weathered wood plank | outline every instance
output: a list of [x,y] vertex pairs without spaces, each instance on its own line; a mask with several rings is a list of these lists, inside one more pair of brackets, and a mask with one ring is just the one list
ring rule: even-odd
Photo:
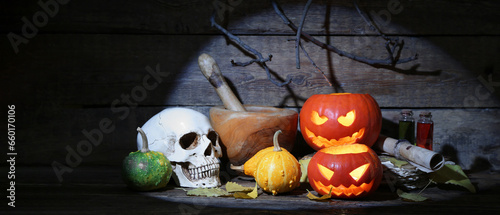
[[[301,70],[295,68],[294,43],[289,41],[287,36],[241,36],[243,40],[265,55],[272,54],[274,59],[267,64],[282,80],[290,76],[294,82],[288,87],[277,87],[268,80],[264,70],[257,65],[234,67],[229,60],[246,61],[252,59],[221,36],[174,36],[136,35],[38,35],[17,55],[9,53],[8,44],[1,43],[2,63],[2,75],[1,84],[4,101],[14,101],[20,104],[57,104],[94,106],[127,104],[126,98],[142,105],[217,105],[221,104],[215,92],[202,75],[197,64],[197,57],[204,52],[211,54],[218,62],[223,73],[234,86],[244,104],[299,106],[311,95],[321,93],[331,93],[336,91],[310,63],[305,56],[301,57]],[[401,57],[407,57],[416,53],[420,56],[418,60],[391,68],[376,68],[328,53],[320,48],[308,43],[304,44],[309,54],[339,91],[358,93],[371,93],[382,107],[459,107],[474,108],[499,106],[497,85],[499,64],[497,49],[500,45],[495,37],[428,37],[424,38],[402,37],[407,42]],[[359,55],[375,58],[385,58],[386,54],[381,40],[370,37],[341,37],[330,37],[331,42],[340,48]]]
[[[52,5],[46,10],[35,1],[8,1],[0,3],[0,12],[3,16],[4,23],[0,31],[4,33],[11,32],[21,32],[24,22],[22,16],[33,22],[33,17],[39,11],[49,14],[46,23],[40,18],[42,24],[37,24],[40,33],[79,33],[160,34],[195,34],[218,33],[215,29],[210,26],[209,19],[215,9],[218,20],[228,24],[228,28],[235,33],[242,34],[288,34],[293,33],[275,13],[269,1],[265,0],[257,1],[203,1],[199,0],[183,1],[108,1],[104,2],[92,0],[93,1],[69,1],[65,4],[58,4],[57,10]],[[420,35],[500,35],[500,29],[495,21],[500,18],[497,12],[500,7],[499,3],[495,1],[474,1],[468,0],[459,2],[447,0],[434,1],[424,0],[415,1],[403,0],[398,1],[379,0],[375,1],[360,1],[359,5],[379,26],[385,34]],[[304,30],[314,34],[356,35],[375,34],[369,28],[355,9],[351,1],[314,1],[309,12]],[[278,1],[285,12],[294,23],[298,24],[306,1],[302,0]]]
[[[448,189],[441,189],[432,185],[421,192],[422,196],[430,197],[432,201],[418,202],[406,202],[396,196],[395,192],[391,190],[384,179],[375,194],[368,199],[350,200],[341,200],[333,199],[323,202],[311,201],[305,197],[306,189],[313,190],[305,183],[293,193],[274,196],[267,194],[262,194],[256,199],[237,199],[226,197],[204,197],[186,196],[185,191],[171,186],[165,190],[146,192],[137,192],[127,189],[121,180],[119,168],[107,167],[80,167],[75,169],[62,184],[53,180],[47,180],[53,173],[51,167],[32,167],[22,166],[16,171],[19,177],[16,181],[16,208],[0,207],[0,212],[4,214],[27,214],[43,212],[53,214],[87,214],[104,213],[137,214],[153,213],[170,214],[258,214],[266,213],[279,214],[318,214],[343,213],[358,214],[374,212],[378,214],[397,214],[403,211],[409,211],[420,214],[448,214],[484,212],[493,214],[500,209],[497,203],[499,199],[498,193],[500,184],[500,175],[496,173],[479,172],[470,174],[469,178],[477,187],[479,193],[473,194],[458,188]],[[238,180],[239,183],[252,187],[254,182]],[[1,167],[0,171],[4,172],[8,169]]]
[[[33,165],[38,164],[50,165],[54,161],[66,164],[71,150],[75,150],[81,158],[81,165],[119,165],[127,154],[136,150],[136,128],[143,125],[150,117],[161,111],[164,107],[128,107],[129,112],[113,112],[112,107],[91,108],[71,107],[42,107],[17,105],[17,144],[16,149],[19,153],[17,163]],[[441,153],[458,163],[465,169],[473,169],[482,168],[500,170],[500,149],[498,145],[500,138],[493,135],[500,131],[500,109],[414,109],[415,116],[421,111],[432,111],[435,126],[434,139],[435,143],[434,150]],[[382,114],[384,118],[382,133],[392,137],[397,137],[397,125],[400,109],[383,109]],[[297,156],[302,156],[313,150],[304,142],[299,133],[293,152]],[[211,106],[187,106],[208,116],[208,112]],[[99,128],[102,120],[110,123],[109,130]],[[93,147],[89,149],[85,148],[83,141],[94,143]],[[88,155],[82,156],[77,150],[88,152]],[[293,110],[300,111],[300,109],[293,108]]]
[[[463,1],[459,2],[445,1],[408,1],[404,0],[400,1],[378,0],[380,1],[358,1],[359,7],[368,17],[374,21],[381,31],[387,34],[408,35],[498,35],[499,31],[498,25],[494,21],[500,16],[495,12],[500,6],[497,2],[485,1],[481,2]],[[375,31],[370,28],[356,10],[352,1],[316,1],[310,6],[303,31],[315,34],[354,35],[363,35],[367,34],[378,35]],[[282,27],[283,22],[271,7],[252,7],[260,3],[247,3],[252,5],[240,4],[245,12],[239,12],[240,6],[235,7],[235,11],[227,22],[230,23],[228,27],[232,32],[244,34],[253,33],[294,33],[289,29]],[[306,1],[278,1],[281,5],[284,12],[295,25],[299,25]],[[258,14],[248,20],[248,14]],[[477,28],[478,24],[482,28]]]
[[[26,43],[19,43],[17,54],[7,36],[12,31],[22,36],[23,16],[29,20],[42,9],[36,1],[6,1],[0,3],[2,18],[0,48],[1,105],[15,104],[18,108],[20,163],[25,164],[50,164],[55,161],[64,163],[68,153],[68,146],[75,148],[79,142],[90,139],[82,132],[97,129],[101,120],[110,119],[116,127],[108,134],[103,134],[102,144],[91,149],[91,154],[82,157],[82,164],[119,165],[124,156],[135,149],[135,128],[164,107],[169,106],[188,106],[206,113],[211,106],[221,104],[215,92],[200,73],[196,61],[197,56],[203,52],[213,55],[245,104],[253,104],[299,108],[307,97],[313,94],[341,91],[357,93],[370,93],[379,102],[387,119],[385,128],[389,133],[399,109],[409,107],[421,110],[432,110],[438,123],[436,133],[437,148],[455,159],[466,168],[473,169],[481,165],[500,170],[496,133],[499,129],[498,110],[500,106],[498,85],[499,71],[498,53],[500,28],[497,23],[499,4],[494,1],[399,1],[404,8],[400,13],[392,14],[390,23],[381,29],[386,33],[399,36],[406,41],[403,57],[418,53],[419,60],[392,69],[367,66],[327,52],[308,43],[303,43],[315,62],[325,71],[337,88],[331,87],[302,55],[302,70],[295,69],[294,45],[290,31],[273,12],[268,2],[247,1],[239,2],[223,21],[232,32],[244,35],[242,39],[265,55],[273,54],[273,61],[267,63],[280,78],[293,77],[293,84],[286,88],[276,87],[269,82],[262,68],[252,65],[244,68],[231,66],[230,60],[245,61],[250,57],[229,43],[209,25],[208,18],[212,13],[212,4],[220,1],[151,1],[119,1],[72,1],[58,7],[58,12],[46,20],[47,24],[37,24],[38,30]],[[348,1],[325,1],[313,5],[304,30],[319,35],[333,35],[327,39],[340,48],[368,57],[383,58],[385,54],[381,38],[361,35],[372,34]],[[305,1],[282,2],[284,10],[295,23],[300,16]],[[367,11],[382,14],[388,11],[387,0],[360,2],[361,7]],[[325,14],[329,14],[330,22],[324,23]]]
[[[449,159],[454,161],[462,166],[466,169],[482,170],[487,169],[498,169],[500,166],[500,147],[499,145],[500,139],[494,135],[490,135],[500,132],[500,127],[499,110],[478,109],[480,110],[458,109],[414,109],[414,114],[418,121],[418,114],[422,111],[429,111],[433,114],[434,128],[434,150],[442,154]],[[383,110],[382,115],[385,120],[382,133],[390,134],[394,137],[397,137],[397,126],[400,110]]]

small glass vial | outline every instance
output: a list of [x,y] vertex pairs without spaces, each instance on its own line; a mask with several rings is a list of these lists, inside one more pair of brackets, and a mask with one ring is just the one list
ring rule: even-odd
[[410,143],[415,144],[415,121],[413,117],[413,112],[408,109],[404,109],[401,111],[401,115],[399,119],[399,139],[404,139],[409,141]]
[[417,146],[431,150],[433,150],[433,129],[434,125],[432,119],[431,121],[432,116],[430,112],[421,112],[419,116],[420,117],[417,123]]

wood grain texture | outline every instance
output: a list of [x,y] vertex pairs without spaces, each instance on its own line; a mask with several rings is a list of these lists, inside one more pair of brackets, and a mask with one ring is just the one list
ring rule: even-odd
[[291,152],[296,142],[298,119],[298,112],[288,109],[265,106],[261,106],[245,105],[246,111],[233,111],[220,106],[212,107],[209,112],[210,120],[213,127],[219,134],[230,162],[234,165],[242,165],[259,151],[265,148],[273,146],[273,136],[279,129],[283,132],[279,137],[279,145]]
[[[49,165],[54,161],[65,164],[69,148],[76,150],[81,141],[90,141],[88,133],[99,129],[100,121],[109,119],[115,127],[111,132],[93,136],[102,143],[92,148],[90,155],[81,157],[81,165],[118,165],[128,153],[135,150],[135,128],[165,107],[184,106],[199,110],[208,116],[210,107],[222,104],[215,91],[200,73],[196,58],[202,53],[208,53],[216,59],[227,81],[242,103],[247,104],[284,107],[298,111],[306,99],[313,94],[339,92],[370,93],[383,109],[385,132],[392,132],[400,109],[431,110],[436,122],[436,149],[452,158],[465,168],[483,168],[500,169],[496,134],[500,130],[499,107],[499,43],[500,28],[497,23],[500,5],[497,1],[401,0],[402,11],[396,14],[389,11],[388,0],[360,1],[360,7],[368,13],[390,14],[390,23],[379,26],[383,32],[405,41],[402,58],[419,53],[418,60],[393,67],[373,67],[332,54],[307,42],[302,43],[310,55],[334,85],[330,87],[321,73],[317,72],[303,55],[300,70],[295,68],[293,32],[276,16],[268,1],[167,1],[161,0],[133,1],[72,1],[59,6],[57,14],[49,17],[46,24],[38,27],[37,34],[18,46],[19,52],[15,53],[8,36],[10,32],[23,36],[24,16],[29,22],[36,13],[43,10],[36,1],[0,1],[1,24],[0,29],[0,81],[1,110],[5,112],[7,104],[15,104],[17,108],[19,165]],[[350,1],[314,1],[303,29],[320,40],[359,55],[376,58],[385,58],[384,41],[373,33],[355,10]],[[222,17],[217,16],[217,21],[264,55],[272,54],[273,58],[269,65],[275,79],[292,78],[292,85],[285,87],[274,86],[267,78],[263,69],[257,65],[242,67],[231,66],[230,60],[245,61],[252,59],[251,55],[243,51],[210,26],[209,18],[213,11],[214,2],[229,5]],[[283,9],[292,21],[298,23],[305,1],[279,1]],[[302,140],[298,135],[296,148],[308,151]],[[1,132],[0,137],[5,138],[6,132]]]
[[[311,201],[306,197],[307,189],[313,191],[308,185],[304,184],[291,194],[273,196],[262,192],[257,199],[235,199],[231,197],[207,197],[187,196],[185,190],[169,186],[167,190],[151,192],[135,192],[127,189],[121,180],[120,169],[107,166],[78,168],[61,183],[53,178],[52,167],[27,167],[19,168],[16,172],[19,177],[16,181],[16,208],[0,207],[0,214],[31,214],[40,212],[54,214],[94,214],[98,213],[111,214],[117,213],[124,214],[146,214],[150,213],[173,214],[221,214],[225,215],[238,214],[305,214],[318,215],[335,213],[339,212],[353,214],[373,213],[382,214],[398,214],[405,209],[418,214],[438,214],[481,213],[495,214],[500,210],[498,193],[500,189],[500,173],[481,172],[469,174],[472,183],[477,185],[478,193],[472,194],[465,190],[436,187],[432,185],[422,191],[422,195],[433,200],[424,202],[406,202],[398,198],[385,179],[375,194],[371,197],[362,201],[345,200]],[[236,178],[232,181],[251,187],[256,183]],[[0,167],[0,172],[6,172],[8,168]]]
[[[210,26],[209,18],[214,12],[214,7],[217,7],[216,16],[217,20],[226,24],[229,30],[238,34],[294,34],[275,13],[268,0],[251,1],[212,1],[194,0],[184,1],[148,0],[139,2],[135,1],[107,1],[89,0],[84,2],[76,1],[70,1],[64,5],[60,5],[54,16],[49,18],[49,22],[40,29],[40,33],[44,33],[141,34],[209,34],[220,33]],[[457,1],[443,0],[400,0],[396,1],[382,0],[359,1],[359,7],[375,21],[384,33],[388,34],[411,35],[498,35],[500,31],[496,23],[500,16],[497,12],[500,7],[499,2],[484,0],[479,1],[469,0]],[[375,34],[358,14],[351,1],[323,1],[313,1],[304,27],[305,31],[316,34],[355,35]],[[0,12],[3,16],[4,23],[0,32],[21,32],[22,19],[25,15],[30,21],[37,11],[45,11],[37,2],[26,0],[0,2]],[[286,14],[298,25],[306,1],[302,0],[278,1]]]
[[[108,105],[118,100],[120,104],[126,104],[121,95],[137,94],[140,105],[220,105],[220,99],[200,72],[196,58],[203,52],[210,53],[217,61],[226,79],[244,104],[279,106],[300,106],[307,97],[314,94],[341,91],[356,93],[369,93],[384,107],[499,107],[498,91],[487,97],[488,85],[483,84],[480,79],[488,80],[488,71],[497,67],[495,48],[499,46],[495,37],[427,38],[406,38],[408,49],[405,54],[419,53],[420,57],[417,61],[401,65],[390,69],[373,67],[341,57],[327,54],[324,50],[310,44],[305,44],[309,54],[324,71],[336,88],[329,85],[322,75],[307,61],[302,61],[302,69],[295,69],[293,45],[288,36],[269,36],[264,39],[258,36],[242,36],[241,38],[263,53],[273,55],[273,60],[268,64],[274,74],[281,78],[292,77],[292,84],[288,87],[276,87],[268,80],[264,70],[256,64],[238,68],[231,65],[230,60],[243,61],[251,59],[220,36],[147,36],[125,35],[40,35],[18,55],[10,55],[8,47],[0,49],[6,57],[2,59],[3,70],[1,82],[5,100],[13,100],[21,104],[55,103],[59,104]],[[383,45],[373,45],[371,37],[331,37],[332,42],[349,51],[371,57],[385,57]],[[146,84],[157,86],[145,91],[147,95],[141,95],[140,88]],[[159,83],[146,68],[162,75]],[[469,97],[481,97],[473,102],[464,101]],[[461,53],[480,52],[476,55],[461,56]],[[497,75],[493,71],[492,76],[495,84]],[[453,44],[466,44],[458,48]],[[443,44],[443,49],[435,44]]]
[[[56,161],[62,164],[67,164],[68,149],[76,150],[80,142],[94,140],[100,142],[99,146],[92,147],[90,154],[82,157],[80,166],[93,165],[120,165],[123,159],[131,152],[137,150],[136,137],[136,128],[143,125],[149,118],[161,111],[164,107],[130,107],[129,112],[114,112],[108,107],[54,107],[48,106],[40,107],[19,105],[17,109],[17,139],[19,143],[15,148],[19,151],[17,165],[49,165]],[[431,111],[435,123],[434,136],[434,151],[441,153],[451,160],[459,164],[465,169],[485,169],[500,170],[499,157],[500,153],[498,145],[499,139],[494,134],[498,133],[500,126],[500,121],[498,117],[500,113],[499,109],[413,109],[417,115],[420,111]],[[397,138],[398,128],[399,109],[382,109],[383,123],[381,134]],[[298,131],[296,142],[291,153],[299,157],[313,152]],[[109,119],[114,127],[110,133],[102,133],[102,139],[99,141],[99,123],[104,119]],[[186,106],[209,116],[209,111],[212,106]],[[299,112],[299,108],[290,109]]]

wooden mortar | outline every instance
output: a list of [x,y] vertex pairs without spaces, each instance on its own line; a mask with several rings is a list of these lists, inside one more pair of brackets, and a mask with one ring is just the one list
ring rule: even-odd
[[231,164],[236,165],[241,165],[262,149],[273,146],[273,136],[276,131],[281,130],[282,132],[278,140],[281,147],[291,152],[296,139],[298,118],[298,113],[292,110],[265,106],[251,105],[242,105],[226,83],[215,60],[209,54],[201,54],[198,60],[199,66],[203,74],[215,89],[224,105],[212,107],[209,112],[211,124],[214,129],[219,135],[223,145],[225,146],[227,155]]

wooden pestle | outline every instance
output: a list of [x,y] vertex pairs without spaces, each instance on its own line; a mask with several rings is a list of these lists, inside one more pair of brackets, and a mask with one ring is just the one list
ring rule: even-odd
[[214,59],[209,54],[201,54],[198,59],[198,63],[201,71],[214,88],[225,106],[214,106],[209,110],[210,121],[214,130],[218,133],[222,143],[225,147],[226,154],[232,165],[241,165],[255,154],[262,149],[272,145],[274,133],[278,130],[282,130],[284,135],[280,135],[280,146],[290,151],[293,147],[296,137],[298,116],[297,112],[292,110],[272,107],[253,105],[242,105],[226,83],[218,66]]
[[239,101],[228,85],[223,76],[221,72],[219,67],[214,59],[209,55],[204,53],[199,56],[198,61],[199,66],[201,71],[210,83],[215,89],[219,97],[222,101],[226,109],[234,111],[247,111],[244,107]]

